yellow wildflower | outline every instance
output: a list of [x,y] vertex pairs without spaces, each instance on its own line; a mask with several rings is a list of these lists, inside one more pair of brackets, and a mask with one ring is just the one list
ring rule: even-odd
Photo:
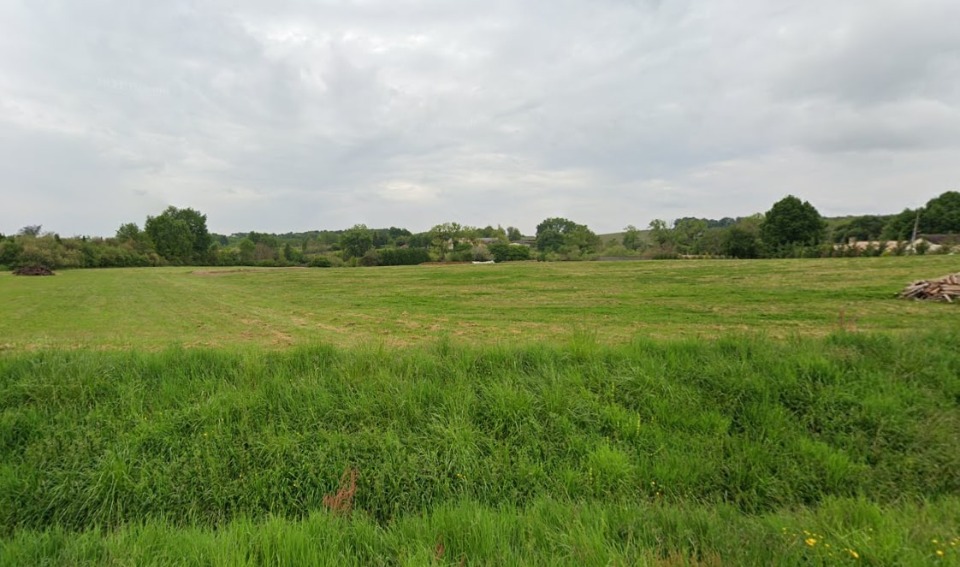
[[945,551],[937,549],[939,550],[936,550],[936,554],[938,557],[942,557],[944,556],[944,552]]
[[859,555],[856,551],[852,549],[849,549],[847,550],[853,559],[859,559]]
[[817,541],[815,538],[810,537],[810,538],[805,539],[805,543],[809,546],[811,546],[811,547],[816,545]]

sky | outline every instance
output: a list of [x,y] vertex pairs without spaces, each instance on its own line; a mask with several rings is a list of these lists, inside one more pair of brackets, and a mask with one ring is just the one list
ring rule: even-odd
[[960,3],[955,0],[410,0],[262,1],[0,0],[0,233],[38,224],[64,235],[112,235],[123,222],[142,222],[170,205],[201,210],[212,232],[337,230],[361,223],[373,227],[402,226],[420,232],[442,222],[517,227],[529,235],[545,217],[563,216],[605,234],[660,218],[744,216],[763,211],[788,193],[810,201],[824,216],[898,212],[960,187]]

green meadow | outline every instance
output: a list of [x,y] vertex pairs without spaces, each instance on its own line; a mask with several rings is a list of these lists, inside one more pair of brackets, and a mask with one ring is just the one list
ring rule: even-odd
[[65,271],[49,278],[0,277],[0,565],[930,565],[960,565],[960,306],[902,301],[893,296],[909,281],[960,271],[954,256],[816,260],[581,263],[431,266],[359,269],[227,270],[184,268]]
[[0,274],[0,348],[17,351],[44,348],[136,348],[257,346],[271,348],[320,343],[348,346],[376,343],[399,346],[427,343],[446,338],[471,344],[530,343],[561,340],[575,331],[589,331],[606,343],[623,343],[635,337],[676,338],[711,338],[730,333],[760,333],[782,338],[795,335],[822,336],[840,329],[902,333],[956,321],[956,310],[950,306],[893,301],[893,297],[908,281],[960,271],[960,260],[953,256],[803,260],[526,263],[333,269],[146,268],[63,271],[55,277],[29,278]]

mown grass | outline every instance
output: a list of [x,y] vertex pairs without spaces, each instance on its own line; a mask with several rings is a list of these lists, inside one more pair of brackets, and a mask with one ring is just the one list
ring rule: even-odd
[[[414,348],[311,346],[270,353],[261,349],[136,351],[46,350],[0,356],[0,521],[4,563],[96,562],[137,564],[182,559],[192,563],[349,563],[364,564],[491,563],[831,564],[847,548],[871,564],[958,562],[955,543],[960,531],[960,330],[956,326],[906,335],[840,332],[817,338],[724,337],[714,341],[637,339],[613,346],[584,331],[554,345],[470,346],[444,340]],[[337,517],[323,505],[349,468],[360,471],[351,517]]]
[[187,268],[64,271],[53,278],[22,278],[0,273],[0,349],[75,348],[166,348],[172,344],[213,347],[253,345],[274,348],[322,342],[348,346],[380,341],[392,346],[431,343],[442,337],[476,343],[532,343],[564,339],[574,328],[594,333],[604,342],[629,342],[634,336],[714,338],[727,333],[762,332],[781,338],[793,335],[822,336],[840,328],[905,333],[925,324],[949,324],[956,321],[957,306],[894,300],[894,296],[909,281],[960,271],[957,258],[950,256],[806,260],[531,263],[473,266],[420,266],[360,269],[306,269],[214,270]]

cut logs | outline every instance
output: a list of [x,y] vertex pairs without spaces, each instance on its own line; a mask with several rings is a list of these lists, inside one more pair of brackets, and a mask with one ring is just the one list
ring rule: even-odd
[[898,296],[902,298],[907,299],[929,300],[952,302],[955,300],[960,300],[960,273],[956,273],[933,280],[923,280],[914,282],[907,286]]

